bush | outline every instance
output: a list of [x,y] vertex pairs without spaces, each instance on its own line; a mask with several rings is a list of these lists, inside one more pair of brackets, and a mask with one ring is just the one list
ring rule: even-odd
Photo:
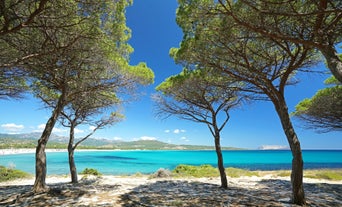
[[9,168],[3,167],[5,166],[0,166],[0,182],[3,182],[18,179],[23,178],[27,178],[31,176],[30,174],[20,170]]
[[84,175],[88,175],[101,176],[102,175],[98,170],[91,168],[85,168],[80,174]]
[[329,170],[322,169],[318,170],[308,170],[304,171],[304,177],[308,178],[321,179],[333,180],[340,181],[342,180],[342,170],[337,170],[339,169],[333,170]]
[[138,177],[143,177],[144,175],[144,174],[140,172],[137,172],[131,176]]
[[258,172],[252,171],[236,168],[235,168],[229,167],[231,168],[226,168],[226,172],[227,176],[234,178],[240,177],[243,176],[259,176]]
[[281,171],[276,171],[276,175],[280,177],[287,177],[291,176],[291,171],[289,170],[279,170]]
[[195,166],[187,165],[179,165],[172,171],[176,176],[185,177],[215,177],[219,176],[219,174],[218,169],[213,167],[214,166],[208,165]]

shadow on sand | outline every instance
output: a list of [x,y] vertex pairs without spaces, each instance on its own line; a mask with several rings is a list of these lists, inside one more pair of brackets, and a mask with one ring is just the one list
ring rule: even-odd
[[[217,206],[221,207],[248,206],[296,206],[290,204],[291,190],[291,185],[289,181],[279,180],[266,180],[251,182],[249,186],[239,186],[239,182],[230,183],[229,189],[223,189],[218,185],[194,181],[178,180],[156,180],[148,184],[140,185],[125,193],[121,192],[120,183],[114,184],[103,184],[100,182],[88,182],[76,184],[64,183],[60,183],[49,185],[50,189],[48,192],[39,194],[32,194],[32,185],[18,185],[0,186],[0,206],[80,206],[122,206],[126,207],[137,206]],[[305,190],[308,203],[309,206],[325,207],[332,206],[342,206],[342,185],[336,184],[328,184],[320,183],[318,184],[305,184]]]
[[[138,186],[128,193],[121,196],[122,202],[124,207],[139,206],[217,206],[221,207],[246,206],[297,206],[290,203],[291,191],[291,185],[289,181],[279,180],[265,180],[257,182],[256,185],[249,188],[239,187],[237,183],[227,189],[223,189],[216,185],[207,183],[180,181],[174,181],[167,180],[163,181],[158,181],[152,184]],[[342,206],[342,185],[324,184],[305,184],[308,206],[326,207],[331,206]]]
[[[99,185],[94,182],[84,182],[76,184],[66,183],[58,183],[49,185],[49,189],[47,192],[34,194],[32,190],[33,185],[20,185],[0,186],[0,206],[32,206],[36,207],[59,206],[103,206],[99,205],[86,204],[81,201],[88,198],[90,199],[100,191],[115,191],[119,185]],[[105,206],[113,206],[111,205],[102,205]]]

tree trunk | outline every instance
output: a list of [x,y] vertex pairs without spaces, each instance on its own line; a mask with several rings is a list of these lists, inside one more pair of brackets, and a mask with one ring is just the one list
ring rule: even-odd
[[342,60],[340,59],[338,54],[334,46],[332,45],[330,45],[325,47],[320,49],[320,50],[324,56],[327,62],[328,67],[336,79],[341,83],[342,83]]
[[278,103],[275,103],[277,112],[279,117],[281,121],[282,126],[285,133],[292,152],[292,170],[291,174],[292,194],[292,203],[299,205],[305,205],[306,201],[305,200],[305,196],[303,184],[303,164],[302,153],[300,143],[298,138],[292,125],[288,111],[288,109],[283,96]]
[[70,130],[70,134],[68,148],[69,165],[71,176],[71,182],[74,183],[78,183],[77,171],[74,159],[74,150],[73,146],[74,140],[74,130],[75,126],[74,123],[71,123]]
[[33,192],[37,193],[42,192],[44,192],[48,190],[48,188],[45,181],[46,179],[46,171],[47,173],[46,164],[46,157],[45,148],[57,119],[63,108],[63,101],[64,97],[62,94],[58,101],[57,105],[48,121],[42,134],[39,140],[38,139],[38,144],[36,148],[35,167],[36,168],[35,181],[33,188]]
[[46,129],[48,127],[46,127],[40,139],[38,140],[38,144],[36,148],[36,161],[35,165],[36,169],[35,178],[35,182],[33,187],[33,191],[36,193],[43,192],[47,190],[48,188],[46,185],[45,181],[46,175],[46,155],[45,153],[46,143],[49,136],[47,135],[46,134],[49,129]]
[[221,187],[226,189],[228,188],[228,184],[226,175],[224,165],[222,153],[220,143],[220,137],[217,133],[217,135],[215,135],[215,147],[218,160],[218,168],[220,173],[221,183]]

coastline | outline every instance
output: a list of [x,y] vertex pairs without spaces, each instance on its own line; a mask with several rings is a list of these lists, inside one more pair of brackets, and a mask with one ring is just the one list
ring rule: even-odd
[[[25,154],[31,154],[36,152],[36,149],[34,148],[12,148],[8,149],[8,148],[6,149],[0,149],[0,156],[3,155]],[[94,151],[94,152],[98,151],[102,152],[100,151],[158,151],[158,150],[140,149],[76,149],[75,151],[81,152],[86,151],[90,151],[88,152]],[[44,151],[46,152],[67,152],[67,149],[49,149],[49,148]],[[184,151],[182,150],[168,150],[167,148],[167,151]],[[187,151],[191,151],[193,150],[185,150]],[[199,150],[194,150],[194,151],[198,151]],[[202,151],[207,151],[208,150],[204,150]],[[160,150],[164,150],[162,149],[161,149]],[[200,150],[201,151],[203,150]]]
[[[36,149],[34,148],[13,148],[9,149],[0,149],[0,156],[2,155],[6,155],[23,154],[31,154],[36,152]],[[103,149],[105,150],[99,149],[76,149],[76,151],[122,151],[124,150],[119,150],[115,149],[111,150]],[[67,152],[67,149],[46,149],[45,152]]]
[[[3,155],[26,154],[28,154],[35,153],[36,149],[34,148],[7,148],[5,149],[0,149],[0,156]],[[150,151],[150,149],[76,149],[76,151]],[[67,149],[52,149],[48,148],[44,151],[47,152],[67,152]],[[286,149],[278,150],[263,150],[257,149],[256,151],[291,151]],[[184,150],[187,151],[215,151],[212,149],[202,149],[200,150]],[[255,151],[254,149],[245,149],[237,150],[235,149],[231,151]],[[342,149],[322,149],[324,151],[341,151]],[[173,150],[165,149],[168,151],[185,151],[181,149],[171,149]],[[321,150],[321,149],[306,149],[302,151],[310,151]],[[162,150],[164,149],[159,149],[157,150],[151,150],[154,151]]]
[[[22,154],[26,154],[35,153],[36,151],[36,149],[34,148],[13,148],[11,149],[0,149],[0,156],[3,155]],[[49,152],[65,152],[68,150],[64,149],[47,149],[44,151]]]

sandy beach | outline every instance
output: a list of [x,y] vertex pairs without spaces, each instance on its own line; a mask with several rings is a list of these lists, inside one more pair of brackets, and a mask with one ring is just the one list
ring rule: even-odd
[[[33,194],[31,190],[34,183],[34,178],[22,179],[6,182],[0,182],[0,206],[79,206],[122,206],[126,207],[133,206],[218,206],[222,207],[247,206],[297,206],[290,203],[291,193],[291,185],[289,177],[277,177],[271,172],[259,176],[232,178],[228,177],[229,185],[229,189],[224,189],[220,188],[220,178],[175,178],[171,177],[161,178],[151,178],[147,175],[137,176],[105,176],[97,177],[89,176],[83,177],[79,175],[79,184],[70,184],[70,176],[48,176],[46,182],[49,187],[49,191],[45,193]],[[334,181],[304,178],[304,186],[308,205],[320,207],[337,206],[342,206],[342,181]],[[27,153],[34,153],[36,149],[0,149],[0,155]],[[46,149],[47,152],[66,151],[57,149]]]
[[[70,178],[65,176],[48,176],[46,181],[50,189],[47,193],[33,194],[31,191],[35,178],[17,180],[8,182],[0,183],[0,206],[122,206],[126,207],[131,206],[242,206],[295,206],[290,203],[291,191],[290,193],[291,186],[289,178],[266,175],[262,177],[251,177],[229,178],[229,189],[224,189],[220,188],[220,178],[151,178],[145,176],[125,176],[79,177],[80,181],[78,184],[70,184]],[[342,182],[334,182],[325,180],[305,179],[305,188],[308,206],[342,206]]]

